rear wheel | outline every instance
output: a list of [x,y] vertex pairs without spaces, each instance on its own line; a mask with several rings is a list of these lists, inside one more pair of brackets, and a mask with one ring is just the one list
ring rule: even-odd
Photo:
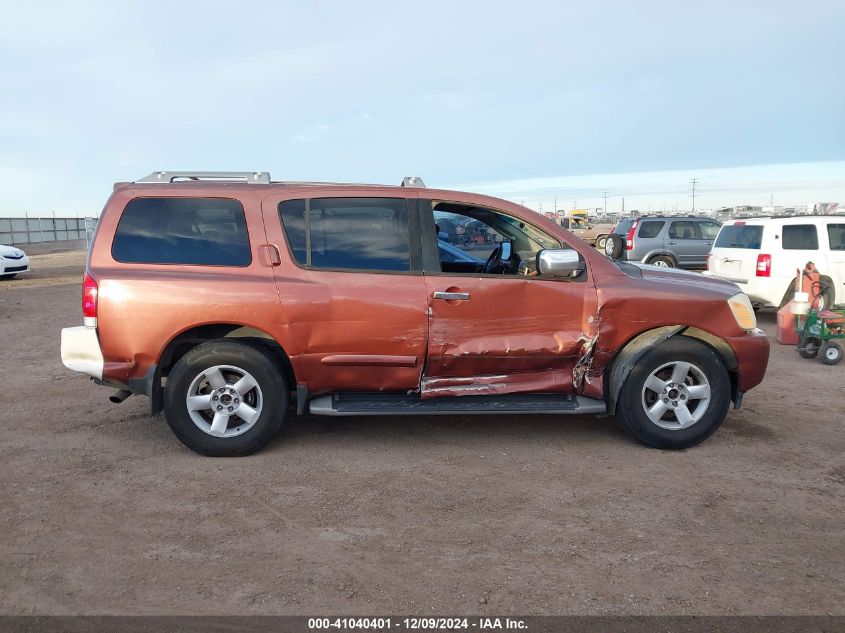
[[663,449],[683,449],[699,443],[716,431],[725,419],[730,403],[731,386],[727,370],[718,355],[704,344],[684,337],[675,337],[647,352],[630,373],[623,386],[616,405],[616,417],[628,433],[646,445]]
[[836,365],[841,361],[843,353],[842,349],[836,342],[829,341],[821,348],[821,355],[823,364],[830,365]]
[[171,371],[165,385],[164,408],[167,421],[174,434],[188,447],[201,454],[211,456],[241,456],[257,451],[273,438],[281,426],[288,407],[288,388],[277,364],[265,351],[244,343],[222,340],[203,344],[191,350],[178,361]]
[[808,359],[812,359],[818,356],[821,344],[820,338],[809,337],[802,333],[799,335],[798,348],[799,355],[803,358]]
[[674,268],[675,264],[674,260],[668,256],[663,255],[650,258],[647,263],[654,266],[670,268]]

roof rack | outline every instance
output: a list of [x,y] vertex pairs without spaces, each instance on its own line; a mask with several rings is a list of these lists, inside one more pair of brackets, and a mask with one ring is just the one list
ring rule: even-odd
[[134,182],[139,183],[172,183],[177,180],[184,180],[197,181],[201,180],[222,181],[244,181],[248,184],[270,184],[271,180],[269,172],[245,172],[189,171],[156,171]]

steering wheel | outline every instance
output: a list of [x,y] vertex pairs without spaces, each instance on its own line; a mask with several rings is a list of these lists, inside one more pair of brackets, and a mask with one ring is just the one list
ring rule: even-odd
[[489,255],[482,272],[485,274],[494,274],[499,272],[505,262],[509,262],[512,256],[512,246],[510,242],[505,241],[500,243]]

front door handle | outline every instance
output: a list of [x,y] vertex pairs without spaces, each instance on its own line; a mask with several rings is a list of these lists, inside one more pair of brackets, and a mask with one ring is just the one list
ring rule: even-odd
[[676,244],[676,241],[672,240],[671,240],[667,242],[667,244],[672,245]]
[[466,292],[435,291],[433,295],[434,299],[446,300],[465,301],[470,299],[470,293]]

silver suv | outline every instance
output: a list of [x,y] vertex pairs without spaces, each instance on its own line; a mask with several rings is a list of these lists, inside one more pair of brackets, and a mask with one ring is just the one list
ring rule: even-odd
[[610,258],[649,264],[664,267],[702,269],[706,267],[707,258],[721,225],[712,219],[691,216],[683,217],[648,216],[637,218],[626,218],[617,223],[605,244],[605,252]]

